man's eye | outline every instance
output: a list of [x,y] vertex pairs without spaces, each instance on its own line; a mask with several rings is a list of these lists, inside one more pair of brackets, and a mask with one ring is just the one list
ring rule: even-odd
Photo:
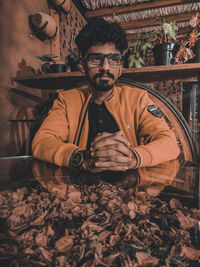
[[110,59],[114,64],[114,62],[118,62],[119,60],[119,58],[115,56],[111,56],[113,57],[110,57]]
[[120,57],[116,56],[111,56],[109,60],[110,60],[110,63],[115,64],[119,64],[120,62]]
[[95,55],[91,56],[90,60],[94,62],[99,62],[100,61],[100,57],[98,55]]

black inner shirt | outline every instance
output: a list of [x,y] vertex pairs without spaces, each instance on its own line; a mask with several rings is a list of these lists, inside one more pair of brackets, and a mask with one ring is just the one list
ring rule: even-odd
[[[114,119],[107,109],[104,103],[100,105],[96,104],[97,103],[92,102],[89,109],[88,113],[89,123],[89,132],[88,136],[87,149],[89,149],[91,143],[94,139],[98,133],[106,132],[111,133],[113,133],[119,131],[119,128]],[[99,174],[102,179],[103,179],[109,182],[110,180],[114,179],[114,181],[118,181],[117,180],[122,178],[123,176],[123,172],[121,171],[103,171]]]
[[[112,116],[107,109],[104,103],[100,105],[97,104],[93,102],[90,105],[88,112],[89,124],[89,132],[88,136],[87,149],[89,149],[91,143],[94,139],[98,133],[106,132],[111,133],[113,133],[119,131],[119,128],[117,124]],[[122,171],[101,171],[103,172],[99,173],[100,177],[103,179],[108,182],[116,181],[120,181],[122,180],[124,176],[124,172]],[[136,178],[135,183],[138,182]],[[135,185],[134,183],[133,186]]]
[[102,105],[95,104],[97,103],[92,102],[90,106],[88,115],[89,121],[89,132],[88,137],[87,148],[88,150],[91,143],[94,139],[98,133],[106,132],[111,133],[113,133],[119,131],[119,128],[116,123],[112,116],[107,109],[104,103],[100,104]]

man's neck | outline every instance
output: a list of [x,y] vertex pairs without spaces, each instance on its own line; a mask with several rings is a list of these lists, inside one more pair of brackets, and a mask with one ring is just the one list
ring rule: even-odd
[[106,92],[101,92],[96,90],[94,91],[93,89],[94,97],[94,102],[99,105],[101,105],[104,101],[105,99],[112,94],[113,89],[110,90]]

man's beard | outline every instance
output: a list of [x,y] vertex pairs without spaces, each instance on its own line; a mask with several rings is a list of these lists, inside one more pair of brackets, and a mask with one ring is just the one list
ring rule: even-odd
[[[114,80],[114,75],[110,73],[109,73],[102,72],[97,74],[92,78],[94,79],[90,79],[88,76],[88,79],[91,84],[94,88],[95,90],[103,92],[106,92],[112,89],[115,83]],[[109,84],[107,83],[110,81],[106,80],[99,80],[99,83],[96,82],[96,79],[101,77],[105,74],[112,79],[113,79],[113,83]]]
[[102,80],[104,81],[100,81],[98,84],[94,81],[91,81],[91,83],[95,90],[103,92],[106,92],[112,89],[114,85],[114,83],[110,84],[109,85],[107,80]]

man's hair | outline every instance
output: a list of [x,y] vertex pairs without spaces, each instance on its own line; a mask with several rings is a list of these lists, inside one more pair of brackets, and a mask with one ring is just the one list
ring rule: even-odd
[[123,53],[124,51],[128,46],[126,35],[125,31],[122,29],[118,23],[105,21],[104,19],[100,18],[96,18],[94,19],[90,19],[88,22],[82,29],[77,36],[75,40],[76,43],[80,53],[82,57],[86,57],[85,56],[88,50],[91,46],[101,44],[103,45],[107,43],[111,43],[115,44],[116,49],[120,51],[120,53]]

